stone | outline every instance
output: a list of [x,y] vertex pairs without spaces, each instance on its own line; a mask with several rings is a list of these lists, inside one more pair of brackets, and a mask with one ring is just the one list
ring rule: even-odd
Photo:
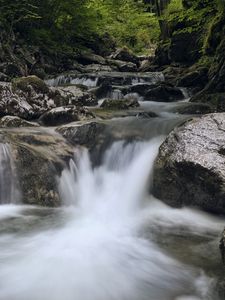
[[201,103],[188,103],[188,104],[181,106],[176,109],[176,112],[180,114],[188,114],[192,115],[199,114],[206,114],[215,112],[214,108],[211,106],[207,104]]
[[73,105],[67,105],[69,106],[65,106],[54,108],[46,112],[39,118],[39,122],[43,125],[48,126],[57,126],[62,124],[71,123],[71,122],[85,120],[94,118],[94,115],[87,108],[81,107],[77,107]]
[[130,99],[120,99],[122,100],[106,99],[104,100],[100,107],[107,109],[117,110],[121,110],[126,109],[138,107],[140,106],[137,100],[132,98]]
[[131,50],[125,47],[117,49],[114,53],[113,52],[110,56],[111,59],[119,60],[133,63],[137,65],[138,63],[139,65],[139,58],[134,54],[133,54]]
[[36,123],[33,122],[29,122],[18,117],[14,116],[5,116],[0,119],[0,126],[1,128],[10,127],[16,128],[21,127],[39,127],[40,125]]
[[159,152],[155,165],[153,185],[153,194],[160,199],[164,201],[168,204],[175,207],[180,207],[184,205],[192,206],[196,206],[211,212],[221,214],[225,214],[225,114],[222,113],[204,115],[200,118],[195,118],[186,122],[172,131],[161,146]]
[[94,94],[87,91],[83,88],[81,86],[73,85],[67,85],[69,86],[59,87],[55,89],[61,92],[61,96],[69,98],[68,99],[68,103],[70,104],[84,106],[95,106],[99,103],[98,102]]
[[167,102],[171,102],[179,100],[181,100],[185,97],[184,96],[181,90],[178,88],[168,84],[162,83],[161,83],[152,88],[151,88],[146,92],[145,96],[145,100],[148,101]]
[[208,69],[206,68],[201,68],[199,69],[188,73],[183,76],[177,80],[177,86],[186,87],[192,87],[199,86],[199,85],[203,88],[207,82],[208,81],[208,77],[207,72],[208,74]]
[[111,59],[107,59],[107,63],[111,66],[117,67],[117,69],[121,72],[137,72],[138,68],[137,70],[137,65],[135,63],[124,61]]
[[9,144],[11,149],[12,158],[15,163],[15,166],[21,194],[21,200],[24,204],[54,207],[61,205],[61,200],[59,195],[57,178],[61,175],[62,170],[66,167],[70,159],[73,158],[74,152],[74,147],[69,145],[59,134],[51,132],[51,133],[44,131],[43,129],[35,128],[29,131],[22,128],[14,130],[0,129],[0,142]]

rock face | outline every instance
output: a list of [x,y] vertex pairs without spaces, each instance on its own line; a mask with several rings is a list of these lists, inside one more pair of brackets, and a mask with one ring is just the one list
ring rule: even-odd
[[73,157],[74,151],[73,147],[68,144],[61,136],[56,133],[44,131],[42,128],[35,128],[28,131],[22,128],[19,130],[0,129],[0,139],[1,143],[8,143],[11,147],[12,157],[15,164],[21,192],[21,201],[26,204],[30,204],[37,205],[55,207],[60,205],[61,203],[58,191],[57,176],[60,176],[61,172],[66,166],[66,162]]
[[155,164],[155,168],[153,190],[154,195],[160,199],[173,206],[178,207],[185,205],[196,206],[215,213],[225,213],[225,114],[223,113],[205,115],[200,118],[193,119],[185,123],[171,132],[160,148],[159,154]]
[[85,120],[94,118],[94,116],[87,108],[81,107],[77,107],[73,105],[69,105],[69,106],[58,107],[50,110],[45,113],[39,118],[39,122],[43,125],[48,126],[55,126],[72,122],[77,121]]

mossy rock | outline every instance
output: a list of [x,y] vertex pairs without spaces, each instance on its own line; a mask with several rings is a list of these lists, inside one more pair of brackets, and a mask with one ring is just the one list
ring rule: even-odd
[[30,90],[30,86],[38,93],[44,94],[49,92],[49,89],[45,82],[41,79],[34,75],[32,75],[30,76],[18,78],[12,80],[12,86],[13,90],[17,90],[17,89],[21,90],[25,92],[29,92]]
[[133,99],[125,99],[119,100],[109,99],[105,99],[103,103],[101,105],[102,108],[109,109],[120,110],[132,108],[139,107],[139,104],[137,100]]

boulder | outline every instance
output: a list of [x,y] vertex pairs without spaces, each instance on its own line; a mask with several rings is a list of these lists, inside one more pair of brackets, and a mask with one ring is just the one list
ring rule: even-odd
[[46,112],[39,118],[39,122],[43,125],[48,126],[57,126],[62,124],[71,123],[71,122],[85,120],[94,118],[94,115],[87,108],[81,107],[77,107],[73,105],[68,105],[70,106],[65,106],[54,108]]
[[84,65],[96,64],[105,65],[107,64],[105,58],[102,57],[102,56],[91,53],[83,53],[79,55],[76,59],[78,62]]
[[41,115],[49,110],[58,106],[64,106],[70,104],[74,98],[73,94],[71,92],[67,91],[62,92],[54,88],[50,88],[46,85],[44,81],[35,76],[27,76],[29,77],[24,77],[13,80],[12,84],[10,83],[0,83],[0,116],[10,115],[19,117],[23,119],[30,120],[39,118]]
[[89,148],[95,147],[99,138],[99,136],[103,134],[104,130],[106,129],[106,125],[104,123],[92,121],[82,124],[71,124],[62,126],[58,128],[57,129],[58,132],[73,145],[81,145],[85,146]]
[[19,127],[39,127],[40,125],[36,123],[27,121],[15,116],[5,116],[0,119],[0,126],[1,128],[10,127],[16,128]]
[[156,87],[151,88],[146,92],[145,96],[145,100],[151,101],[164,102],[171,102],[179,100],[181,100],[185,97],[184,96],[181,90],[178,88],[168,84],[162,83],[161,84],[154,86]]
[[94,94],[86,91],[83,87],[75,85],[68,85],[70,86],[60,87],[56,88],[56,90],[60,91],[61,96],[65,98],[67,97],[68,99],[68,103],[70,104],[84,106],[95,106],[99,103],[98,102]]
[[180,114],[187,114],[192,115],[199,114],[204,114],[213,113],[214,111],[213,107],[207,104],[201,103],[189,103],[182,106],[178,106],[180,107],[176,108],[176,112]]
[[122,100],[106,99],[104,100],[100,107],[102,108],[116,110],[120,110],[133,108],[138,107],[140,106],[137,100],[135,99],[129,98],[131,99],[120,99]]
[[114,53],[113,52],[110,56],[111,59],[119,60],[129,62],[131,62],[137,65],[138,63],[139,65],[139,59],[136,55],[132,53],[132,51],[125,47],[117,49]]
[[14,162],[15,166],[21,194],[21,201],[26,204],[28,204],[55,207],[61,205],[61,200],[58,191],[57,177],[61,175],[62,170],[66,167],[69,160],[73,157],[74,151],[74,147],[70,146],[59,134],[46,132],[42,129],[36,128],[29,131],[26,129],[20,128],[20,130],[14,130],[0,129],[0,139],[1,143],[6,143],[10,146],[12,158]]
[[107,59],[107,63],[111,66],[117,67],[118,70],[122,72],[137,72],[138,68],[137,70],[137,65],[135,63],[124,61],[111,59]]
[[225,214],[225,120],[225,113],[218,113],[216,114],[211,114],[189,120],[179,127],[175,128],[169,135],[161,146],[159,152],[155,165],[153,188],[153,194],[160,199],[164,201],[168,204],[175,207],[180,207],[184,205],[192,206],[196,206],[208,211],[221,214]]
[[188,73],[183,76],[177,80],[177,86],[186,87],[193,87],[200,86],[202,89],[208,81],[208,77],[207,72],[208,74],[208,69],[206,68],[200,68],[196,70]]
[[155,118],[159,116],[154,112],[149,111],[147,112],[141,112],[136,115],[137,118],[142,119],[144,119]]

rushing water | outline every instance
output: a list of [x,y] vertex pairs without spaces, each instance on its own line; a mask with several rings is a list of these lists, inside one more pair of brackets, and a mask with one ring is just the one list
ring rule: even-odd
[[[128,94],[127,97],[134,96],[140,101],[142,111],[155,111],[159,117],[147,119],[132,117],[111,119],[110,130],[127,139],[114,142],[105,152],[99,166],[93,167],[87,149],[75,150],[74,157],[57,180],[60,194],[64,205],[60,208],[51,209],[21,205],[8,205],[19,198],[14,166],[10,148],[6,143],[0,145],[0,222],[0,300],[223,300],[218,291],[218,282],[223,275],[221,270],[220,255],[217,247],[220,233],[224,225],[224,220],[193,209],[175,209],[169,207],[151,195],[151,182],[153,177],[154,163],[160,145],[168,132],[185,118],[173,113],[175,106],[185,104],[144,102],[137,94]],[[85,84],[90,87],[98,84],[100,79],[96,76],[86,77],[61,76],[49,83],[53,85],[75,82]],[[139,76],[132,74],[125,78],[120,74],[114,74],[115,84],[124,79],[129,84],[136,84],[143,81],[153,81],[162,80],[160,73],[149,79],[144,75]],[[117,100],[122,97],[120,91],[114,90],[111,95]],[[134,141],[133,135],[147,141]]]
[[58,180],[60,192],[64,202],[70,207],[53,210],[10,206],[1,206],[0,211],[0,225],[5,224],[0,239],[0,300],[99,300],[196,300],[216,300],[217,296],[214,288],[215,280],[205,273],[203,269],[180,261],[171,255],[160,245],[163,241],[157,242],[155,237],[162,238],[162,227],[170,231],[182,227],[189,231],[201,236],[211,234],[214,239],[221,228],[222,221],[188,209],[179,210],[171,209],[147,194],[152,177],[153,165],[162,137],[157,137],[148,142],[128,144],[124,142],[117,142],[105,153],[102,165],[93,170],[87,151],[76,152],[73,160],[71,160],[69,169],[65,169]]
[[15,166],[12,158],[10,146],[7,144],[0,143],[0,204],[5,203],[15,203],[19,202],[20,196],[16,174]]

